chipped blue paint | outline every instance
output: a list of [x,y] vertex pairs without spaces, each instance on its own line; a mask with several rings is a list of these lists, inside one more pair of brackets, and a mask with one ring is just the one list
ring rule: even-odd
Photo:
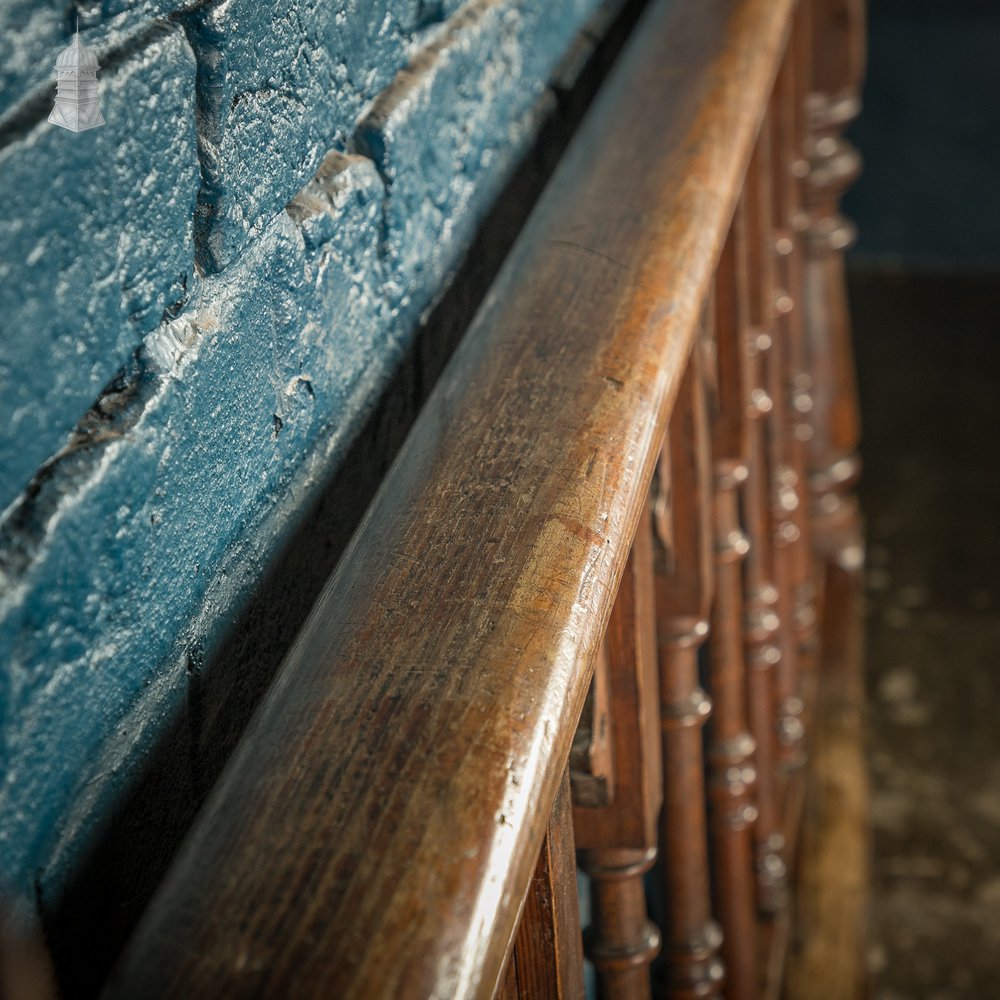
[[[0,880],[27,894],[35,877],[45,898],[57,896],[186,693],[185,652],[194,637],[211,644],[222,637],[309,498],[341,460],[349,442],[375,406],[419,322],[464,254],[473,231],[536,128],[547,79],[598,0],[473,0],[456,10],[454,3],[348,4],[223,0],[182,16],[183,25],[147,41],[102,80],[108,128],[89,135],[111,137],[113,111],[143,95],[129,129],[130,155],[114,189],[127,216],[109,216],[92,261],[76,262],[73,236],[97,220],[111,192],[96,187],[78,211],[60,194],[68,218],[32,216],[25,200],[6,218],[18,250],[2,259],[29,301],[4,300],[15,320],[1,377],[16,395],[17,433],[6,436],[0,466],[13,503],[0,519],[0,713],[3,783],[0,787]],[[17,175],[27,198],[40,199],[39,182],[25,163],[51,139],[31,130],[0,151],[0,187]],[[212,265],[196,281],[189,277],[186,301],[158,320],[195,252]],[[25,262],[43,240],[57,263]],[[83,348],[74,360],[73,316],[81,323]],[[121,373],[86,414],[98,391],[119,367]],[[50,287],[69,280],[54,311]],[[195,178],[194,127],[200,144],[200,176]],[[339,70],[338,50],[352,55]]]
[[[239,269],[202,286],[185,315],[147,341],[125,378],[139,388],[118,403],[125,433],[91,443],[76,467],[47,481],[33,503],[46,524],[26,566],[10,577],[0,625],[0,644],[9,654],[3,725],[8,760],[0,802],[0,851],[8,874],[51,848],[69,801],[94,795],[94,782],[116,785],[115,760],[148,718],[156,718],[180,692],[185,671],[176,656],[164,679],[160,671],[205,597],[208,582],[233,546],[260,565],[253,528],[270,507],[281,503],[321,432],[328,433],[322,448],[333,449],[334,414],[355,419],[392,362],[385,315],[373,298],[380,277],[372,226],[380,210],[381,186],[362,166],[347,172],[357,176],[337,221],[344,249],[319,240],[307,251],[302,233],[286,214],[279,217],[247,254]],[[51,753],[69,734],[75,753]],[[281,415],[282,431],[275,436],[274,414]]]
[[203,181],[199,202],[199,266],[212,273],[230,263],[310,177],[329,148],[343,148],[363,105],[377,95],[406,61],[411,37],[418,24],[418,0],[286,0],[267,4],[256,0],[216,0],[182,19],[199,60],[198,95]]

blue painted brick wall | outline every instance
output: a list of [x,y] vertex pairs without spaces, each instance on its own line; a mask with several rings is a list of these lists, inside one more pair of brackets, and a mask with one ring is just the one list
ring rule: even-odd
[[76,135],[48,126],[52,65],[71,28],[64,5],[0,0],[0,401],[4,429],[0,449],[0,881],[9,893],[56,902],[191,689],[192,657],[221,642],[311,498],[339,465],[390,379],[548,106],[547,82],[599,0],[410,0],[406,2],[215,0],[202,4],[80,2],[81,30],[100,55],[105,129]]

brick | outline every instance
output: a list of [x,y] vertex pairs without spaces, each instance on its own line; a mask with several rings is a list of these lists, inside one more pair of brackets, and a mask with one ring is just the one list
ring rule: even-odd
[[0,882],[24,887],[25,873],[40,869],[47,897],[62,892],[68,842],[84,851],[103,810],[119,795],[140,753],[186,695],[183,650],[194,629],[217,638],[283,541],[278,520],[293,521],[295,512],[282,509],[291,496],[300,501],[340,455],[373,405],[401,349],[388,312],[377,300],[382,281],[378,245],[383,188],[368,160],[333,156],[288,213],[281,213],[235,267],[201,285],[182,314],[153,332],[98,409],[82,421],[69,448],[51,465],[48,475],[0,526],[0,722],[7,766],[0,794]]
[[[506,103],[519,104],[523,112],[536,100],[544,80],[587,15],[598,5],[596,0],[554,0],[543,5],[517,0],[478,3],[379,0],[375,5],[357,0],[288,0],[265,6],[253,0],[220,0],[184,17],[201,69],[198,92],[204,184],[199,199],[197,224],[198,264],[206,273],[217,273],[235,259],[317,168],[327,149],[348,149],[359,117],[413,58],[418,67],[434,54],[436,87],[427,81],[420,91],[426,101],[432,95],[446,118],[456,119],[471,109],[478,95],[502,113]],[[424,144],[431,159],[439,137],[429,117],[412,124],[423,131],[411,141]],[[451,65],[451,87],[459,80],[458,65],[467,74],[452,93],[443,79]],[[493,77],[512,72],[490,96]]]
[[198,90],[204,180],[198,216],[199,266],[209,273],[217,272],[234,260],[316,170],[328,149],[343,149],[361,109],[385,87],[406,59],[412,32],[419,26],[418,0],[288,0],[266,5],[254,0],[220,0],[184,19],[202,70]]
[[27,485],[33,471],[61,446],[68,432],[148,331],[157,326],[166,307],[184,297],[193,272],[192,219],[199,178],[193,108],[195,63],[182,31],[176,27],[161,30],[103,77],[102,102],[106,126],[76,135],[42,121],[0,149],[0,246],[0,308],[5,334],[0,344],[0,395],[5,432],[0,441],[0,511]]
[[387,183],[386,253],[403,301],[426,294],[426,289],[438,287],[456,263],[513,164],[535,131],[538,106],[547,80],[588,15],[598,4],[593,0],[556,0],[542,5],[508,0],[475,0],[462,8],[446,25],[443,32],[402,71],[361,120],[353,140],[355,147],[372,158]]

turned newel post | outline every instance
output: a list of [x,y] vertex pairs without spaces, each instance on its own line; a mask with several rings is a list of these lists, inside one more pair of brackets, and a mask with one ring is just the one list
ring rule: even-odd
[[860,173],[860,156],[841,133],[860,110],[859,90],[864,56],[864,6],[861,0],[813,0],[811,7],[812,29],[812,71],[806,104],[809,129],[807,144],[809,171],[805,186],[808,214],[806,281],[806,330],[812,371],[809,462],[814,545],[827,560],[852,574],[859,571],[863,558],[859,511],[852,491],[861,471],[857,453],[860,431],[844,271],[844,250],[854,241],[854,226],[839,213],[839,198]]

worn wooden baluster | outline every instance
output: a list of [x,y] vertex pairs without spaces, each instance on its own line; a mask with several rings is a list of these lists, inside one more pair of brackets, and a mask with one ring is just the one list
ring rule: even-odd
[[774,535],[770,506],[770,458],[766,428],[773,406],[766,382],[765,358],[772,345],[769,298],[765,303],[765,288],[770,288],[770,260],[763,233],[770,230],[770,121],[765,117],[746,178],[740,211],[744,216],[746,268],[737,268],[737,277],[745,280],[744,391],[748,421],[748,444],[750,459],[744,494],[745,521],[751,544],[746,563],[746,641],[750,727],[756,740],[758,817],[754,827],[758,909],[765,914],[779,913],[787,901],[787,871],[775,776],[775,671],[781,656],[779,635],[778,594],[775,584]]
[[497,986],[495,996],[501,1000],[583,1000],[585,993],[583,974],[583,957],[577,889],[569,774],[567,769],[557,795],[532,879],[527,892],[521,918],[504,974]]
[[770,232],[764,231],[774,261],[771,271],[773,312],[772,343],[766,362],[772,410],[769,426],[770,436],[772,505],[775,547],[775,579],[781,628],[781,656],[775,673],[778,720],[777,764],[786,772],[799,768],[804,762],[803,704],[800,687],[800,656],[797,622],[803,577],[803,528],[805,511],[801,495],[802,484],[795,464],[796,452],[791,432],[789,380],[789,357],[795,304],[790,283],[795,241],[792,220],[788,218],[788,189],[791,179],[788,157],[788,88],[792,85],[790,62],[787,58],[779,71],[771,101],[770,128],[771,150],[771,209]]
[[779,92],[782,103],[781,130],[783,170],[785,179],[781,209],[782,229],[789,237],[775,248],[782,257],[783,282],[791,300],[791,310],[783,317],[787,338],[787,365],[786,384],[789,426],[789,458],[794,477],[797,503],[793,518],[800,535],[793,547],[795,563],[795,628],[798,641],[801,683],[812,688],[818,646],[815,573],[812,554],[808,488],[808,443],[813,433],[810,421],[813,379],[810,371],[805,329],[804,239],[808,226],[803,186],[809,170],[806,152],[805,82],[809,71],[811,41],[808,3],[797,10]]
[[722,933],[712,916],[709,882],[704,758],[702,732],[712,706],[699,682],[698,652],[707,637],[712,584],[710,442],[708,436],[700,353],[692,354],[671,419],[658,471],[654,512],[657,626],[663,757],[663,805],[660,824],[660,847],[665,909],[664,944],[665,959],[663,993],[673,1000],[720,996],[724,968],[719,957]]
[[585,951],[596,968],[600,996],[625,1000],[645,1000],[651,996],[650,964],[660,949],[660,931],[648,920],[643,877],[656,859],[657,823],[662,796],[662,785],[653,575],[652,528],[650,515],[640,520],[610,620],[602,654],[606,668],[611,774],[604,786],[613,789],[608,802],[575,799],[574,821],[580,864],[591,878],[592,922],[585,935]]
[[866,908],[866,783],[860,739],[863,694],[861,590],[863,551],[859,511],[852,491],[861,469],[856,454],[859,426],[843,272],[843,251],[853,238],[853,228],[838,214],[838,196],[859,171],[860,158],[839,132],[858,110],[857,90],[863,58],[862,7],[860,0],[814,0],[803,7],[813,20],[804,45],[812,64],[807,78],[811,91],[806,99],[808,174],[804,184],[808,223],[806,268],[806,343],[814,382],[810,387],[809,487],[814,550],[820,564],[822,642],[816,714],[801,855],[797,866],[796,933],[787,971],[788,996],[865,996],[864,945],[857,928],[863,928]]
[[842,192],[860,173],[860,157],[840,133],[861,108],[858,93],[864,59],[863,0],[812,0],[812,72],[807,102],[809,171],[807,180],[808,224],[806,276],[806,329],[811,368],[815,379],[811,398],[810,483],[814,544],[831,569],[857,579],[863,562],[860,517],[853,489],[861,471],[857,451],[860,429],[844,275],[843,251],[854,239],[854,227],[840,215],[838,204]]
[[708,682],[714,708],[709,740],[710,792],[715,905],[723,930],[722,958],[727,972],[727,996],[732,1000],[752,1000],[759,995],[752,828],[757,812],[752,798],[755,790],[755,742],[748,729],[746,670],[743,637],[744,614],[742,562],[750,546],[740,522],[740,491],[748,476],[742,374],[743,367],[737,257],[743,258],[743,219],[737,214],[720,257],[704,336],[714,344],[711,354],[716,370],[712,430],[714,486],[713,517],[715,536],[715,592],[711,617]]

